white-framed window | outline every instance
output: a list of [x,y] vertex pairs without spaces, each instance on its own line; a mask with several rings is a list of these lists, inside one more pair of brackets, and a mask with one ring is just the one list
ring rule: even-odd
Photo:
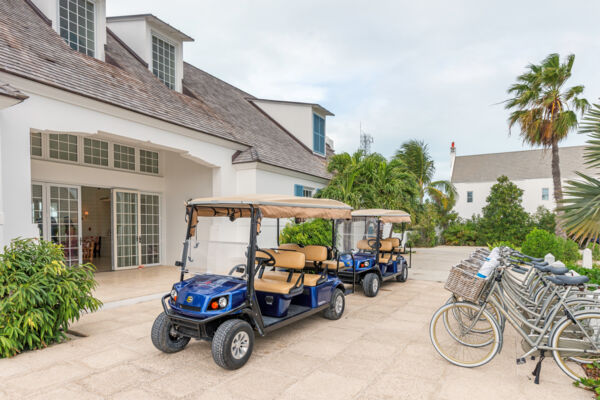
[[31,132],[30,135],[30,148],[31,156],[36,157],[43,157],[43,140],[41,132]]
[[142,149],[140,149],[140,157],[139,155],[140,163],[140,171],[154,174],[158,174],[159,168],[159,156],[158,152],[151,151]]
[[315,188],[313,188],[297,184],[295,184],[294,187],[294,195],[298,197],[313,197]]
[[542,200],[549,200],[549,188],[542,188]]
[[30,131],[30,150],[32,158],[103,168],[123,170],[130,172],[153,175],[160,175],[161,169],[161,152],[118,143],[108,140],[92,138],[86,135],[59,133],[50,133],[38,131]]
[[87,0],[59,0],[59,35],[75,50],[93,57],[95,54],[95,5],[93,1]]
[[135,153],[136,152],[134,147],[126,146],[124,145],[114,144],[114,167],[119,169],[123,169],[135,171],[136,168]]
[[472,203],[473,201],[473,191],[467,191],[467,203]]
[[74,162],[78,162],[78,138],[76,135],[68,134],[49,134],[48,138],[49,158],[58,160]]
[[176,58],[175,51],[175,46],[167,41],[160,38],[153,34],[152,37],[152,71],[165,85],[171,89],[175,89],[175,74],[176,76],[175,65]]
[[84,159],[84,163],[94,165],[105,166],[106,168],[109,164],[109,156],[108,151],[109,143],[106,141],[88,138],[83,138]]
[[32,186],[32,222],[38,226],[39,232],[39,237],[42,238],[44,237],[44,212],[43,207],[44,203],[43,196],[43,187],[41,184],[37,184],[33,183]]

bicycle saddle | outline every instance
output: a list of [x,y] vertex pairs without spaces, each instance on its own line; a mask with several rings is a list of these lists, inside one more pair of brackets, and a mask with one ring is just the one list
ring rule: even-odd
[[575,277],[567,276],[561,275],[563,276],[556,276],[548,277],[547,279],[551,282],[558,285],[578,285],[583,284],[589,281],[589,277],[585,276],[577,276]]
[[566,274],[569,270],[568,268],[564,267],[541,266],[535,266],[535,268],[539,270],[541,272],[549,272],[555,275],[562,275]]
[[544,261],[542,262],[532,262],[533,265],[537,267],[539,266],[540,267],[547,266],[549,265],[548,262]]

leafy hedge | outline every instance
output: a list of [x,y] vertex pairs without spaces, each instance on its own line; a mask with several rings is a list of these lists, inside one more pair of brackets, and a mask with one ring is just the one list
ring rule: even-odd
[[565,263],[569,262],[573,262],[579,259],[578,245],[573,241],[559,237],[542,229],[534,228],[526,237],[521,247],[522,252],[533,257],[544,257],[546,254],[551,253],[555,256],[556,260],[559,260]]
[[566,265],[569,269],[573,270],[579,274],[582,275],[588,276],[590,279],[588,283],[600,285],[600,268],[595,267],[590,269],[584,268],[573,263],[570,263]]
[[69,322],[79,319],[82,310],[96,311],[102,303],[90,294],[96,285],[93,273],[94,268],[90,263],[76,267],[66,267],[64,263],[64,255],[61,247],[48,241],[29,239],[15,239],[9,246],[5,246],[3,254],[0,254],[0,358],[12,356],[23,351],[42,348],[64,339]]
[[294,243],[302,245],[314,245],[331,246],[332,242],[332,225],[329,220],[319,219],[314,219],[307,222],[297,224],[295,223],[288,223],[281,232],[280,237],[280,243]]

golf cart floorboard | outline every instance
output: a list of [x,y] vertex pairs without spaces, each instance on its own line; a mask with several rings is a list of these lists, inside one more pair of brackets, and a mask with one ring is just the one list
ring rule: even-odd
[[263,316],[264,326],[269,327],[279,322],[292,318],[297,315],[301,314],[311,309],[310,307],[291,304],[289,307],[287,315],[283,317],[277,317]]
[[396,273],[385,275],[383,275],[383,281],[387,281],[389,280],[396,279],[394,278],[402,273],[398,272]]

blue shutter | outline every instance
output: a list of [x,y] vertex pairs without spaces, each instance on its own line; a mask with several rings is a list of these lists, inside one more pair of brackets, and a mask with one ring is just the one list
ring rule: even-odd
[[294,184],[294,192],[295,196],[302,197],[303,197],[303,185]]
[[313,114],[313,151],[321,154],[325,154],[325,120],[316,114]]

